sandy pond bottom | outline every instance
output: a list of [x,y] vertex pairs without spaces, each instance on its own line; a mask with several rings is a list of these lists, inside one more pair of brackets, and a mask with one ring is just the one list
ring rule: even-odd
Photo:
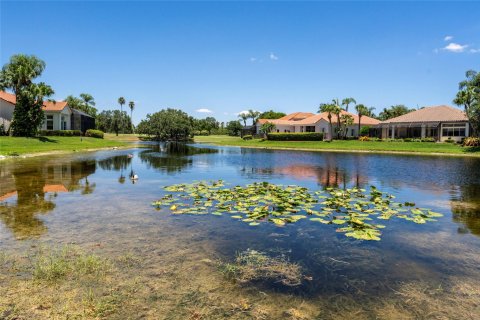
[[[358,155],[317,154],[217,148],[215,153],[156,148],[13,161],[0,163],[0,319],[63,319],[67,318],[154,319],[478,319],[480,315],[480,249],[478,207],[474,200],[478,198],[478,160]],[[157,211],[149,204],[161,196],[164,185],[218,177],[236,184],[245,184],[257,181],[300,185],[320,189],[328,185],[374,185],[402,199],[439,211],[446,215],[435,224],[414,225],[400,221],[389,222],[380,242],[357,241],[336,233],[333,227],[303,221],[283,227],[263,225],[252,227],[224,216],[175,216],[166,211]],[[277,270],[292,272],[301,279],[298,286],[286,286],[278,276],[262,277],[264,265],[239,263],[238,257],[252,252],[281,265]],[[414,168],[418,174],[413,177],[401,170],[393,174],[387,168],[395,165],[399,168]],[[139,182],[132,184],[129,178],[131,171],[140,176]],[[435,171],[441,163],[444,169]]]

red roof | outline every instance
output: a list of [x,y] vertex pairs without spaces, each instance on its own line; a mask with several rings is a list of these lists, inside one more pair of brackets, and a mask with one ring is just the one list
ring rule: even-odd
[[4,91],[0,91],[0,99],[1,99],[12,104],[16,104],[16,96],[14,94],[8,93]]
[[[48,111],[61,111],[67,106],[67,102],[63,101],[55,101],[57,102],[51,101],[44,101],[44,103],[43,110]],[[16,103],[16,97],[14,94],[8,93],[4,91],[0,91],[0,99],[15,105]]]
[[425,122],[442,122],[469,121],[464,111],[460,110],[460,109],[445,105],[441,105],[439,106],[435,106],[427,107],[414,111],[408,113],[401,116],[383,121],[382,124],[395,123],[402,123]]
[[[297,112],[286,116],[279,119],[259,119],[257,123],[262,124],[269,122],[278,125],[314,125],[322,119],[328,122],[328,113],[324,112],[324,113],[317,114]],[[368,125],[375,125],[380,123],[380,121],[376,119],[362,115],[361,120],[361,124]],[[354,124],[358,124],[358,115],[351,113],[342,110],[341,115],[345,115],[347,114],[353,117]],[[332,115],[332,122],[336,123],[336,115]]]

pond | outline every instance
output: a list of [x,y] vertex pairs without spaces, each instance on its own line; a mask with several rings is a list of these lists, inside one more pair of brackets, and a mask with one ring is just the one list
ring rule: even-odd
[[[0,161],[0,291],[5,292],[0,299],[0,318],[44,318],[48,317],[189,319],[343,319],[349,317],[357,319],[397,319],[440,318],[474,319],[480,316],[480,159],[473,158],[269,150],[201,145],[148,144],[130,149]],[[329,188],[368,188],[372,185],[396,197],[399,202],[414,202],[416,206],[430,209],[443,214],[435,223],[417,224],[399,219],[381,222],[386,225],[380,241],[365,241],[348,238],[331,226],[313,222],[306,219],[282,226],[271,224],[251,226],[228,216],[173,214],[167,209],[158,210],[150,204],[166,194],[165,187],[176,184],[220,179],[233,186],[259,182],[306,187],[313,191]],[[259,257],[286,272],[296,272],[298,283],[291,285],[273,276],[257,273],[263,266],[247,264]],[[103,272],[78,272],[92,265]],[[69,259],[76,259],[69,270]]]

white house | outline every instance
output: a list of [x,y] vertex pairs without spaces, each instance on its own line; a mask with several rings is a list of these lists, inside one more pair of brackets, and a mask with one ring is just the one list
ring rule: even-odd
[[[65,101],[60,101],[56,102],[50,101],[45,101],[43,108],[45,115],[44,121],[40,129],[43,130],[70,130],[72,125],[72,110]],[[1,91],[0,91],[0,125],[3,125],[5,131],[8,131],[9,127],[10,127],[16,102],[16,95]]]
[[[274,132],[322,132],[328,140],[331,136],[328,115],[326,112],[318,114],[300,112],[296,112],[277,119],[259,119],[256,124],[256,130],[258,134],[262,125],[267,122],[275,124],[276,127]],[[359,137],[358,127],[359,119],[358,115],[343,111],[342,110],[341,115],[349,115],[353,117],[353,125],[347,127],[346,137]],[[381,121],[363,115],[360,120],[360,126],[373,126],[378,125]],[[332,123],[333,131],[337,126],[337,119],[336,115],[332,114]]]

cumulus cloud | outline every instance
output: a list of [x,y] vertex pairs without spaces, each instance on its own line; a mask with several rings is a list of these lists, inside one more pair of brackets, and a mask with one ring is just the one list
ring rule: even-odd
[[195,110],[196,112],[203,113],[213,113],[213,111],[209,109],[205,108],[202,108]]
[[459,53],[464,52],[468,45],[462,45],[457,43],[451,42],[446,46],[442,49],[450,52]]
[[249,114],[249,111],[245,110],[244,110],[242,111],[241,111],[237,113],[235,113],[235,115],[248,114]]
[[450,36],[448,35],[444,37],[444,41],[449,41],[453,39],[453,36]]
[[270,53],[269,57],[270,59],[275,61],[279,59],[278,56],[277,57],[274,53]]

